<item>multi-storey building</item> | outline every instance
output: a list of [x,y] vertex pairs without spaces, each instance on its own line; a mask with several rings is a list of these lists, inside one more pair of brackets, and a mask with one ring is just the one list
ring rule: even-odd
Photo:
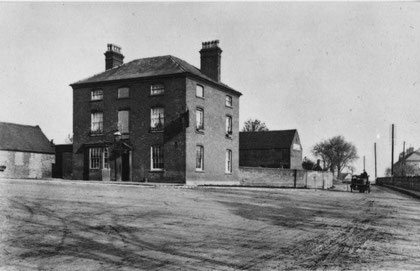
[[239,151],[239,99],[241,93],[224,84],[220,80],[222,51],[218,45],[218,40],[202,43],[201,56],[201,68],[199,69],[176,57],[170,55],[138,59],[124,64],[120,47],[109,44],[105,55],[106,71],[70,85],[73,89],[73,179],[95,180],[109,179],[120,181],[141,181],[174,182],[197,184],[224,183],[238,183]]

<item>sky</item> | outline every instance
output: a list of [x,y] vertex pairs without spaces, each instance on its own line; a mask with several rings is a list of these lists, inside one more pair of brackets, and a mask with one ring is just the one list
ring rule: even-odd
[[240,99],[240,129],[248,118],[262,120],[270,130],[298,129],[304,155],[314,160],[311,150],[317,142],[340,135],[356,146],[360,159],[353,164],[357,172],[363,171],[363,157],[365,157],[367,172],[374,177],[374,143],[377,143],[377,156],[378,176],[384,176],[385,168],[391,166],[391,124],[396,124],[395,161],[405,145],[416,149],[420,148],[420,20],[420,3],[412,2],[295,2],[215,2],[59,3],[32,2],[20,3],[1,3],[0,4],[0,121],[40,126],[46,136],[57,144],[63,143],[72,130],[72,90],[69,84],[104,71],[106,43],[121,45],[125,63],[135,59],[171,54],[199,67],[201,42],[219,39],[222,50],[221,81],[244,94]]

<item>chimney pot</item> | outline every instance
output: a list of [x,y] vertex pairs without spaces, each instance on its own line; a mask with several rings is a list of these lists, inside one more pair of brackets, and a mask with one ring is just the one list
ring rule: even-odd
[[201,72],[215,81],[220,82],[221,64],[221,56],[222,50],[218,46],[219,40],[214,40],[212,41],[202,42],[202,49],[200,50],[201,60],[201,69],[200,67]]
[[114,44],[107,44],[107,50],[105,53],[105,58],[106,70],[111,69],[115,67],[123,64],[123,61],[124,57],[121,52],[121,47]]

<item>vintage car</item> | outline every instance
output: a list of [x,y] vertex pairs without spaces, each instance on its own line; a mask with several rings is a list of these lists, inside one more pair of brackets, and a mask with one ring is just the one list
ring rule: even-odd
[[369,179],[369,176],[365,177],[361,177],[360,175],[352,175],[351,184],[350,183],[351,192],[353,192],[353,190],[359,190],[360,193],[364,193],[366,190],[369,194],[371,190]]

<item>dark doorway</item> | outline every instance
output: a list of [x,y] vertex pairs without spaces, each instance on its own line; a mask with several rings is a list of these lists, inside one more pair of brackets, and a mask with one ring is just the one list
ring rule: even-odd
[[130,151],[124,151],[122,154],[121,159],[122,157],[122,170],[121,175],[122,181],[130,181]]

